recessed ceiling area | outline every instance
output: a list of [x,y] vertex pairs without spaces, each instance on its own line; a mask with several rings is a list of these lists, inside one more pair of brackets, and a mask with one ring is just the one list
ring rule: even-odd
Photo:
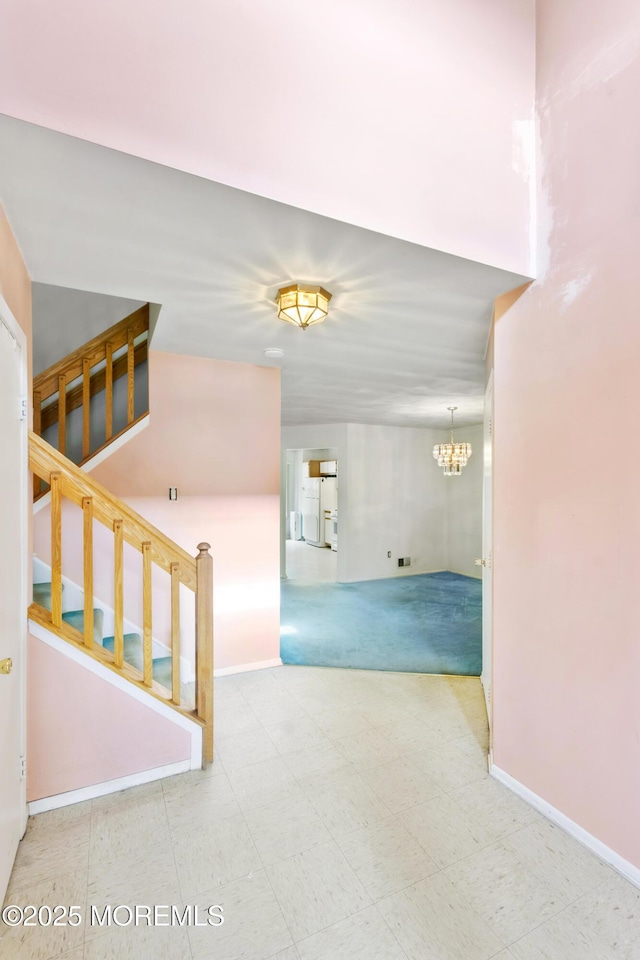
[[[281,367],[283,423],[357,422],[414,426],[446,426],[448,405],[457,404],[460,425],[481,420],[484,385],[484,355],[494,298],[529,278],[359,228],[10,118],[0,117],[0,196],[34,281],[163,305],[151,343],[155,350]],[[304,331],[278,320],[275,297],[279,288],[295,281],[321,285],[333,294],[326,322]],[[285,351],[281,360],[264,357],[270,346]]]

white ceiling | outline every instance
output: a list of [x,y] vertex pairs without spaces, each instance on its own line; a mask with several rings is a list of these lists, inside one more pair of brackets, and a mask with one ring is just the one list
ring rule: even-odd
[[[0,196],[34,281],[163,304],[152,345],[159,350],[282,367],[283,423],[361,422],[382,424],[440,426],[447,423],[447,405],[457,403],[462,424],[481,420],[485,349],[494,297],[524,282],[525,277],[371,232],[16,120],[0,116]],[[333,293],[328,320],[305,332],[277,320],[274,298],[278,287],[297,280],[320,283]],[[282,361],[266,361],[263,350],[276,345],[286,352]]]

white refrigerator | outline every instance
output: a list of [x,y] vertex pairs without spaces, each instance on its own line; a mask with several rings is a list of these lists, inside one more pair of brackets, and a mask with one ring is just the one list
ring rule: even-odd
[[335,476],[325,478],[304,478],[302,493],[302,533],[306,542],[315,546],[328,546],[325,535],[325,511],[334,511],[337,506],[337,489]]

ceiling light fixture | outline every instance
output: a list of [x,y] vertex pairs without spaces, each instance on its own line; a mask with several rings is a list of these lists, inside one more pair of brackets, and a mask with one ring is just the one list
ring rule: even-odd
[[276,298],[279,319],[305,329],[311,325],[319,323],[325,320],[328,312],[328,305],[332,295],[321,287],[299,284],[293,284],[279,290]]
[[459,476],[463,467],[465,466],[472,453],[471,443],[462,442],[454,443],[454,411],[458,409],[455,405],[447,408],[451,413],[451,438],[449,443],[436,444],[433,449],[433,456],[438,462],[438,466],[443,467],[444,476]]

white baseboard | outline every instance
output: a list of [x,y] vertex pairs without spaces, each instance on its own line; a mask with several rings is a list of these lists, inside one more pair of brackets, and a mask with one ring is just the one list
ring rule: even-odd
[[453,573],[460,576],[464,576],[471,579],[482,580],[482,574],[475,572],[471,573],[451,568],[448,568],[447,572]]
[[407,577],[431,575],[441,573],[452,572],[444,568],[422,569],[416,564],[412,567],[392,568],[393,572],[386,572],[377,576],[372,577],[353,579],[336,580],[337,583],[342,584],[363,583],[377,580],[398,579]]
[[640,887],[640,869],[622,857],[560,811],[494,764],[491,764],[489,772],[493,777],[587,848],[637,887]]
[[221,677],[241,673],[270,668],[278,666],[282,666],[282,661],[279,657],[270,660],[248,663],[230,667],[222,668],[214,670],[214,677]]
[[117,792],[127,788],[144,784],[191,770],[191,764],[189,758],[181,761],[111,780],[95,784],[49,797],[33,801],[28,804],[29,815],[34,815]]

